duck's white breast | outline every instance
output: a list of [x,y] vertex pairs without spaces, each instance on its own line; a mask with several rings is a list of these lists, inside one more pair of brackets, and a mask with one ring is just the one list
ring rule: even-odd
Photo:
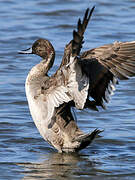
[[[29,107],[31,115],[35,124],[39,131],[41,135],[45,138],[46,135],[45,135],[48,128],[47,127],[48,125],[46,119],[46,112],[47,108],[45,108],[46,103],[42,104],[42,102],[38,99],[37,95],[38,97],[38,89],[34,89],[34,87],[28,80],[28,76],[25,83],[26,98],[27,97]],[[41,96],[40,98],[42,98]]]

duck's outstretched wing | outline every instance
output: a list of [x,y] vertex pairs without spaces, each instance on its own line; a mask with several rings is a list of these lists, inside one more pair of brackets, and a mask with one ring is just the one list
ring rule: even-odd
[[132,42],[115,42],[112,44],[106,45],[90,50],[84,52],[81,56],[82,59],[91,59],[96,58],[100,64],[101,63],[104,66],[108,68],[115,76],[122,80],[135,75],[135,41],[130,41]]
[[[90,11],[89,7],[86,11],[82,23],[80,19],[78,20],[77,31],[74,30],[73,33],[73,40],[71,40],[69,44],[65,46],[64,54],[61,65],[60,66],[56,73],[50,78],[54,82],[61,82],[61,83],[67,90],[67,91],[71,101],[72,99],[75,103],[75,106],[79,109],[83,109],[84,107],[85,102],[87,98],[88,93],[89,83],[88,77],[84,74],[82,72],[81,67],[78,63],[78,56],[80,53],[81,48],[83,43],[83,36],[91,16],[94,9],[94,6]],[[60,79],[59,81],[57,80]]]
[[79,62],[81,65],[83,71],[89,78],[89,96],[91,96],[96,101],[95,104],[98,105],[103,106],[103,103],[104,99],[107,103],[108,101],[108,96],[113,93],[112,92],[114,89],[114,87],[117,82],[117,78],[121,80],[127,79],[130,77],[135,76],[135,41],[131,41],[133,42],[116,42],[112,44],[101,46],[101,47],[86,51],[82,54],[80,59]]

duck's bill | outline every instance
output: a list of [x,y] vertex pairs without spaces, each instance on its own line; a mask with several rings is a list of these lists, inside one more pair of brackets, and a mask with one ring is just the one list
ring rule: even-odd
[[17,52],[20,54],[34,54],[32,52],[32,48],[28,48],[28,49]]

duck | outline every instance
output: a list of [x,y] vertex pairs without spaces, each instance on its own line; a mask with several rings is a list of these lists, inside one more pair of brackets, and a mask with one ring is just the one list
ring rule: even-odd
[[108,102],[111,96],[114,92],[119,80],[126,80],[135,75],[135,41],[127,42],[116,42],[82,52],[81,51],[84,41],[84,34],[88,24],[92,16],[95,6],[91,8],[87,8],[84,14],[83,20],[79,19],[77,25],[77,29],[73,31],[73,38],[65,47],[62,61],[55,73],[50,76],[47,74],[53,65],[55,58],[55,51],[53,46],[49,40],[45,39],[39,39],[34,42],[31,48],[25,50],[19,51],[19,54],[34,54],[39,56],[42,58],[41,62],[33,67],[28,74],[25,84],[26,95],[31,115],[36,126],[42,137],[60,153],[65,152],[67,153],[72,152],[76,152],[87,147],[103,130],[96,129],[89,133],[83,132],[78,126],[72,110],[73,107],[82,110],[86,108],[93,110],[98,111],[98,107],[105,109]]

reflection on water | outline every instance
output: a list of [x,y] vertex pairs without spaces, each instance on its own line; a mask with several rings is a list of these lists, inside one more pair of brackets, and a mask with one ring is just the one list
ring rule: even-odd
[[[92,162],[90,161],[88,156],[85,156],[77,154],[65,154],[53,153],[45,156],[42,156],[41,158],[46,160],[42,160],[42,162],[38,163],[23,163],[17,164],[24,168],[24,175],[25,175],[23,179],[36,179],[41,177],[43,179],[66,179],[64,178],[71,179],[69,178],[77,179],[81,176],[80,175],[88,176],[95,175],[98,173],[98,169],[96,169],[94,164],[97,162]],[[104,172],[102,173],[110,173],[108,172],[102,171]]]
[[43,140],[36,128],[30,116],[25,95],[24,83],[28,72],[34,64],[39,62],[40,58],[33,55],[24,57],[16,53],[20,50],[27,48],[37,39],[41,37],[49,39],[54,46],[56,53],[56,60],[54,66],[51,70],[50,74],[54,73],[61,61],[65,44],[71,40],[72,36],[72,32],[76,25],[78,18],[82,16],[86,8],[95,4],[96,8],[89,26],[86,32],[85,37],[84,50],[96,47],[104,44],[111,43],[115,41],[128,41],[135,40],[135,5],[133,0],[119,0],[115,1],[101,0],[90,1],[72,0],[63,1],[61,0],[40,0],[36,1],[32,0],[26,1],[20,1],[0,0],[1,9],[0,14],[0,20],[1,24],[0,29],[0,179],[35,179],[92,179],[96,180],[101,179],[109,180],[118,179],[122,180],[126,179],[131,180],[135,179],[135,113],[135,77],[128,81],[120,82],[110,104],[108,106],[107,110],[98,112],[86,111],[77,111],[78,124],[82,130],[86,132],[91,131],[96,128],[104,129],[102,137],[97,139],[91,146],[81,151],[80,154],[59,154]]
[[[39,162],[33,163],[18,163],[17,165],[23,168],[22,173],[24,176],[23,180],[24,179],[76,179],[91,179],[99,176],[101,180],[102,179],[116,179],[116,177],[119,177],[119,179],[123,179],[123,177],[127,177],[127,176],[131,177],[131,178],[135,176],[135,172],[130,173],[131,169],[128,165],[134,164],[134,160],[129,156],[124,154],[118,158],[116,155],[117,151],[116,149],[114,157],[111,153],[102,153],[102,158],[104,158],[104,162],[100,162],[102,161],[98,157],[94,159],[92,159],[89,155],[79,154],[67,154],[51,153],[46,155],[42,155]],[[129,163],[122,166],[120,162],[121,158],[126,164],[128,158]],[[113,164],[115,159],[116,165],[114,166]],[[94,157],[99,156],[97,153]],[[91,155],[93,155],[92,153],[91,151]]]

